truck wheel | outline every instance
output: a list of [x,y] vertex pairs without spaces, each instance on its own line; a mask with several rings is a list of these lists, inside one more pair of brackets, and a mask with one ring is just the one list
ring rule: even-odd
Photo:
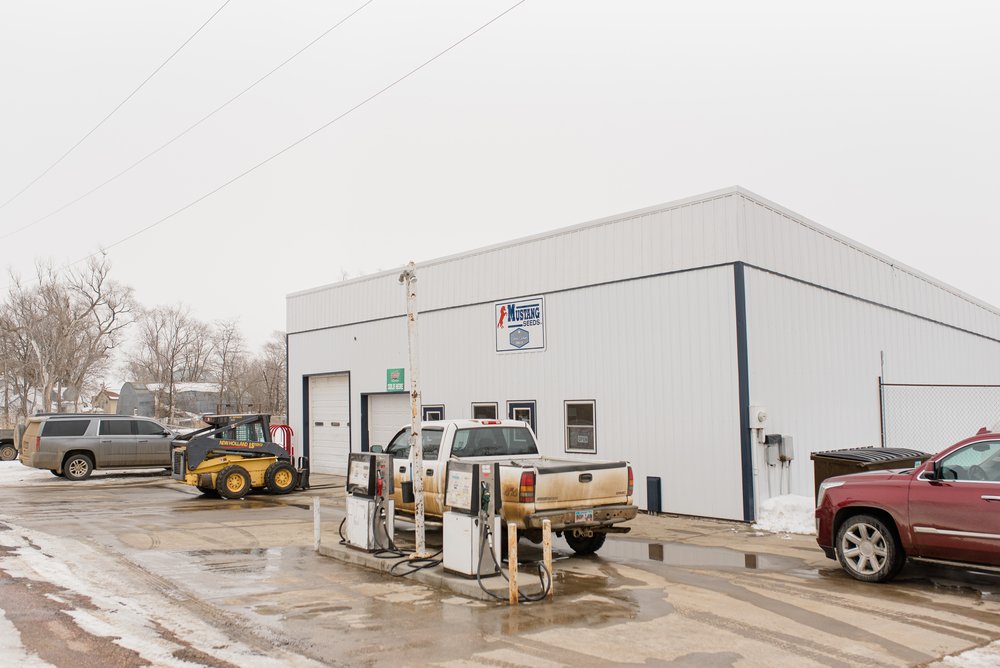
[[93,461],[90,456],[83,454],[75,454],[67,458],[63,464],[63,474],[67,479],[76,481],[85,479],[89,477],[93,470]]
[[880,519],[867,515],[857,515],[846,520],[838,530],[836,544],[838,559],[845,571],[855,579],[866,582],[884,582],[895,576],[901,568],[905,560],[905,556],[892,530]]
[[595,553],[602,547],[605,542],[607,534],[602,532],[596,532],[590,537],[583,536],[575,537],[570,529],[564,533],[565,540],[577,555],[586,555]]
[[17,458],[17,451],[12,444],[4,444],[0,445],[0,461],[9,461],[13,460]]
[[288,462],[281,461],[271,464],[265,472],[265,484],[269,492],[273,494],[287,494],[295,489],[297,481],[297,474],[295,469]]
[[249,492],[251,485],[250,475],[244,468],[238,465],[230,465],[222,469],[217,476],[215,489],[222,498],[229,499],[241,499]]

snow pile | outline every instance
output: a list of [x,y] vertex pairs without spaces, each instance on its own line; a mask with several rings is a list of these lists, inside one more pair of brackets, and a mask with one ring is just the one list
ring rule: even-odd
[[24,466],[19,460],[16,460],[0,462],[0,485],[7,486],[18,483],[25,482],[33,482],[37,481],[50,482],[59,480],[47,470]]
[[942,661],[931,664],[932,667],[945,666],[959,668],[994,668],[1000,664],[1000,642],[995,642],[984,647],[967,651],[958,655],[945,657]]
[[815,534],[815,507],[812,497],[793,495],[784,495],[765,500],[761,503],[758,514],[758,519],[754,526],[757,530],[775,533],[808,534]]

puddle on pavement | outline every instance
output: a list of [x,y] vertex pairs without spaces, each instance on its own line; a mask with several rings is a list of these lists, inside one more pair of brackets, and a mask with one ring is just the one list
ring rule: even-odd
[[198,559],[206,571],[214,573],[245,574],[260,573],[275,569],[276,564],[281,564],[285,558],[285,548],[270,548],[221,549],[213,550],[189,550],[187,554]]
[[598,553],[600,557],[611,560],[627,559],[661,563],[672,566],[742,569],[780,571],[798,567],[803,563],[799,560],[788,557],[742,552],[725,548],[701,546],[682,543],[652,543],[609,539]]

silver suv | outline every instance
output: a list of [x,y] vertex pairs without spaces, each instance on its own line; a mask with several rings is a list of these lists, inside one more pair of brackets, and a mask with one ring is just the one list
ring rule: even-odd
[[30,418],[21,441],[20,461],[26,466],[50,470],[54,474],[73,480],[84,480],[96,469],[114,469],[170,467],[171,443],[175,434],[152,419],[142,417],[98,414],[49,414]]

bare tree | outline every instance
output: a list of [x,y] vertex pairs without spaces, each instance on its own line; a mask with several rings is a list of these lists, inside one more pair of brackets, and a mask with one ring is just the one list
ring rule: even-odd
[[0,345],[4,351],[5,388],[11,388],[17,397],[19,416],[24,417],[41,402],[43,409],[49,410],[55,388],[57,411],[63,408],[63,388],[73,388],[78,408],[80,393],[92,375],[106,364],[112,351],[120,341],[123,328],[129,324],[128,315],[132,307],[132,291],[110,279],[110,264],[104,255],[91,259],[83,269],[66,272],[55,271],[50,265],[38,264],[36,270],[36,280],[30,286],[12,275],[7,298],[0,311]]
[[287,341],[285,332],[275,331],[270,338],[263,346],[255,364],[255,371],[261,385],[258,401],[266,407],[266,411],[276,414],[286,414],[286,397],[287,393],[286,382]]
[[182,382],[196,382],[204,380],[213,348],[208,326],[190,315],[190,308],[178,305],[170,307],[158,307],[142,311],[138,319],[140,330],[138,346],[127,363],[127,369],[133,377],[161,384],[159,406],[166,405],[165,415],[169,418],[174,414],[176,384]]
[[234,396],[243,394],[243,383],[240,377],[246,364],[245,340],[239,330],[237,321],[233,320],[216,322],[215,332],[213,338],[213,361],[219,385],[218,403],[220,407],[224,404],[227,397],[235,398],[237,412],[240,405],[239,397]]

